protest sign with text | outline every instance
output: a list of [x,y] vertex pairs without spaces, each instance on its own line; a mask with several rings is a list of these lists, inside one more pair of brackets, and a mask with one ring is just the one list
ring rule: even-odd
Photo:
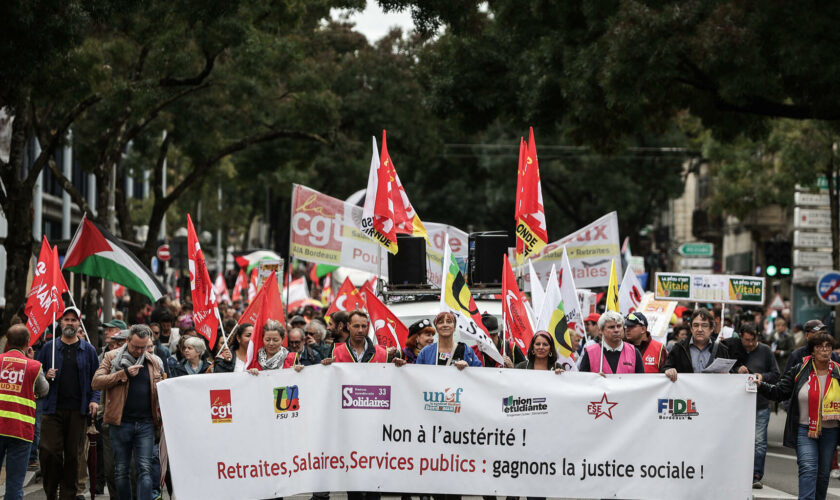
[[171,472],[180,499],[267,498],[319,491],[360,491],[594,498],[750,498],[756,394],[745,391],[747,375],[682,374],[675,384],[662,375],[609,375],[490,369],[458,370],[454,367],[335,364],[310,366],[299,373],[292,370],[263,371],[256,377],[243,372],[168,379],[158,385]]

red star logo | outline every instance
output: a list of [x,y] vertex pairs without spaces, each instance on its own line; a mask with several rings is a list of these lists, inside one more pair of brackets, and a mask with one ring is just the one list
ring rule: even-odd
[[612,420],[613,419],[611,411],[618,403],[610,402],[607,398],[606,393],[604,393],[600,401],[593,401],[588,405],[587,410],[588,414],[593,415],[596,419],[603,415]]

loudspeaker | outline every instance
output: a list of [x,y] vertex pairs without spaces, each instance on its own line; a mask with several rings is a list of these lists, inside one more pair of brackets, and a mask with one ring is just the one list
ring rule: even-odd
[[469,237],[469,280],[471,285],[500,286],[502,279],[503,262],[502,258],[507,255],[508,249],[511,245],[511,237],[507,231],[492,231],[494,232],[472,233]]
[[388,253],[388,281],[390,285],[421,285],[426,284],[426,247],[425,238],[401,234],[397,234],[397,242],[399,249],[396,255]]

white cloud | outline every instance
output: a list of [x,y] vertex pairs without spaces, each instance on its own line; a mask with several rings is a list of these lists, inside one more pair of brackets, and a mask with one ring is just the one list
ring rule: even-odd
[[410,11],[407,9],[401,12],[393,12],[385,13],[375,0],[369,0],[364,11],[360,13],[356,12],[350,13],[344,9],[335,9],[331,12],[333,19],[340,20],[345,20],[343,16],[347,16],[346,20],[355,24],[355,30],[363,34],[371,43],[377,41],[386,35],[390,31],[392,27],[401,27],[404,33],[408,33],[414,29],[414,25],[411,17]]

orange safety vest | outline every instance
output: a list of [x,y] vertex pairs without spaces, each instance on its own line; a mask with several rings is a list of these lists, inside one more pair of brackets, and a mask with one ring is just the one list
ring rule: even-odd
[[20,350],[12,350],[0,355],[0,435],[19,439],[29,442],[33,441],[35,425],[36,401],[34,389],[36,379],[41,369],[41,362],[29,359]]
[[651,339],[645,351],[642,355],[643,362],[645,373],[659,373],[660,367],[662,348],[663,347],[661,343],[655,340]]
[[[334,362],[343,362],[354,363],[356,361],[349,351],[349,346],[345,343],[341,343],[336,345],[333,352]],[[375,354],[367,363],[385,363],[387,360],[387,350],[383,347],[379,345],[375,345]]]

